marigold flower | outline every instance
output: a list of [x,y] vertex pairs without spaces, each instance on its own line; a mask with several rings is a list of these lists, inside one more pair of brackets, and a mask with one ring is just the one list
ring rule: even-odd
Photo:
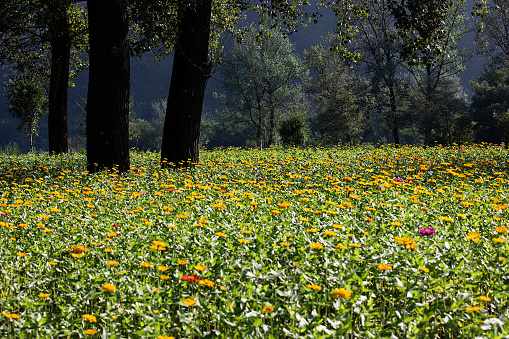
[[226,234],[222,232],[218,232],[214,234],[217,236],[220,237],[226,237]]
[[25,257],[26,255],[27,254],[23,252],[19,252],[16,254],[20,257]]
[[324,231],[323,234],[325,236],[330,236],[332,237],[337,235],[335,232],[331,231]]
[[206,267],[208,266],[200,265],[195,265],[194,268],[199,271],[203,271],[208,268]]
[[314,229],[306,229],[306,232],[311,233],[317,233],[318,231]]
[[340,244],[340,245],[335,246],[336,249],[340,249],[343,250],[348,248],[348,246]]
[[236,240],[240,243],[249,244],[250,242],[249,240],[245,239],[238,239]]
[[82,318],[92,323],[97,321],[96,317],[93,315],[88,314],[84,314],[83,316],[82,314]]
[[40,293],[38,296],[41,298],[46,298],[50,296],[50,293]]
[[188,260],[177,260],[177,263],[180,265],[186,265],[188,262]]
[[98,331],[94,329],[88,329],[83,332],[88,335],[92,335],[98,333]]
[[161,279],[164,280],[168,280],[170,277],[171,276],[165,275],[161,275]]
[[502,238],[493,238],[492,241],[498,243],[504,243],[506,240]]
[[139,264],[143,267],[148,268],[152,266],[153,266],[153,264],[148,262],[142,262]]
[[319,243],[310,243],[309,246],[313,249],[320,250],[318,249],[323,249],[323,245]]
[[420,267],[421,270],[426,273],[429,273],[429,269],[424,267]]
[[158,339],[175,339],[174,337],[170,336],[163,336],[161,335],[156,338]]
[[496,232],[501,233],[506,233],[508,232],[508,228],[503,226],[498,226],[500,227],[496,227],[495,230]]
[[293,243],[287,242],[280,242],[279,245],[284,246],[289,246]]
[[332,291],[332,296],[338,298],[346,299],[350,299],[351,297],[352,292],[343,288],[339,288]]
[[189,306],[193,306],[197,301],[193,299],[189,298],[187,298],[183,300],[183,304],[184,303]]
[[394,237],[397,243],[401,245],[409,245],[414,243],[414,239],[410,237],[402,237],[396,236]]
[[58,264],[55,262],[51,261],[47,263],[52,266],[54,266]]
[[347,246],[352,247],[359,248],[362,246],[359,244],[351,243]]
[[75,258],[80,258],[84,257],[85,254],[83,253],[71,253],[71,256]]
[[115,260],[111,260],[107,262],[108,267],[109,266],[113,266],[118,264],[119,262]]
[[162,266],[158,266],[158,270],[162,272],[164,272],[169,269],[168,267],[161,265]]
[[110,232],[106,235],[111,238],[112,238],[118,235],[116,234],[118,233],[111,231],[113,232]]
[[403,224],[397,221],[395,221],[390,223],[392,224],[390,225],[395,226],[402,226]]
[[111,293],[112,292],[116,291],[116,287],[112,284],[108,283],[102,285],[102,289],[106,291]]

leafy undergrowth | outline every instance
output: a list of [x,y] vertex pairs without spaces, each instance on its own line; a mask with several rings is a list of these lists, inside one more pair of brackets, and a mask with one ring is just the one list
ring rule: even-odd
[[0,231],[3,243],[0,247],[0,338],[198,338],[205,337],[244,338],[502,338],[508,335],[509,256],[507,240],[508,150],[485,144],[450,148],[435,147],[300,149],[255,151],[234,149],[202,152],[202,163],[189,170],[160,170],[156,153],[133,153],[131,172],[118,175],[114,170],[93,175],[84,172],[86,158],[79,154],[51,157],[42,155],[0,156]]

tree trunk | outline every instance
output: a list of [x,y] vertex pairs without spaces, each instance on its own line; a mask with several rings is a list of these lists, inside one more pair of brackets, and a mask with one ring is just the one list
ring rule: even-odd
[[54,29],[59,31],[53,31],[50,43],[51,47],[51,69],[49,95],[48,129],[49,143],[49,154],[58,154],[68,152],[68,136],[67,113],[67,99],[69,78],[70,50],[70,41],[68,17],[66,13],[67,9],[64,5],[63,8],[58,8],[58,11],[54,13],[55,19]]
[[164,168],[169,165],[180,167],[186,167],[199,162],[199,150],[200,128],[204,95],[207,81],[210,76],[210,65],[208,61],[208,53],[211,16],[211,8],[212,0],[199,0],[195,3],[180,3],[178,28],[179,34],[176,44],[164,127],[161,154],[161,164]]
[[90,60],[88,94],[87,105],[87,159],[89,172],[95,172],[102,169],[116,167],[121,173],[129,170],[129,97],[130,83],[129,30],[127,8],[127,2],[123,0],[103,0],[101,1],[88,1]]

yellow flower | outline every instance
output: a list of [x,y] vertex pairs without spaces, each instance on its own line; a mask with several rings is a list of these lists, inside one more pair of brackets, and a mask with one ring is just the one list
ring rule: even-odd
[[200,280],[199,279],[198,284],[202,285],[213,288],[215,284],[214,282],[207,279],[203,279],[205,280]]
[[337,235],[335,232],[331,231],[324,231],[323,234],[325,236],[332,236],[332,237]]
[[117,236],[117,233],[112,231],[113,232],[109,232],[107,235],[107,237],[113,238],[113,237]]
[[498,243],[504,243],[506,240],[502,238],[493,238],[492,241]]
[[50,293],[40,293],[38,296],[41,298],[46,298],[50,296]]
[[156,338],[158,339],[175,339],[174,337],[170,336],[163,336],[161,335]]
[[276,306],[269,305],[267,306],[266,306],[262,309],[262,313],[266,313],[269,314],[274,311],[275,307]]
[[491,301],[491,298],[484,296],[480,296],[476,298],[477,300],[484,301],[488,302]]
[[180,265],[186,265],[188,262],[188,260],[177,260],[177,263]]
[[414,243],[414,239],[410,237],[400,237],[396,236],[394,237],[397,243],[403,245],[409,245]]
[[167,275],[166,275],[162,275],[161,278],[163,280],[167,280],[171,277]]
[[187,298],[183,300],[183,304],[184,303],[189,306],[193,306],[197,301],[193,299]]
[[108,267],[109,266],[113,266],[118,264],[119,262],[115,260],[111,260],[107,262]]
[[466,312],[475,312],[483,309],[485,308],[481,306],[477,306],[475,307],[466,307]]
[[499,226],[501,227],[496,227],[495,231],[499,233],[506,233],[508,232],[508,228],[507,227]]
[[280,242],[279,245],[284,246],[289,246],[293,243],[287,242]]
[[162,266],[158,266],[158,270],[162,272],[164,272],[169,269],[168,267],[164,266],[160,265]]
[[278,207],[284,209],[288,208],[291,204],[287,202],[282,202],[284,203],[280,203],[279,202]]
[[92,335],[98,333],[98,331],[94,329],[88,329],[83,332],[88,335]]
[[343,250],[349,248],[345,245],[340,244],[340,245],[335,246],[336,249],[340,249]]
[[332,295],[333,297],[345,299],[350,299],[351,297],[352,292],[343,288],[341,288],[333,290]]
[[6,318],[13,319],[19,319],[21,315],[13,313],[11,314],[4,311],[2,313]]
[[347,246],[351,247],[360,248],[361,246],[362,245],[358,244],[351,243]]
[[143,267],[148,268],[152,266],[154,264],[147,262],[142,262],[139,264]]
[[26,255],[27,254],[23,252],[19,252],[16,254],[20,257],[25,257]]
[[51,261],[47,263],[52,266],[54,266],[58,264],[55,262]]
[[84,257],[85,254],[83,253],[71,253],[71,256],[75,258],[80,258]]
[[214,234],[216,234],[216,236],[221,237],[226,237],[226,234],[222,232],[218,232]]
[[306,229],[306,232],[311,233],[317,233],[318,231],[314,229]]
[[241,243],[249,244],[251,242],[249,240],[243,239],[237,239],[238,242]]
[[278,210],[271,210],[271,213],[275,215],[279,215],[280,213],[280,211]]
[[194,268],[199,271],[205,271],[203,270],[207,269],[207,267],[203,265],[195,265]]
[[424,267],[420,267],[421,270],[426,273],[429,273],[429,269],[428,269]]
[[402,226],[403,224],[399,222],[395,221],[390,223],[392,224],[390,225],[395,226]]
[[103,289],[108,292],[112,292],[116,291],[116,287],[112,284],[108,283],[102,285],[102,289]]
[[319,250],[319,249],[323,249],[323,245],[319,243],[310,243],[309,246],[314,249]]
[[392,270],[392,266],[385,264],[381,264],[377,266],[378,270],[381,271],[388,270]]
[[92,323],[97,321],[96,317],[93,315],[88,314],[84,314],[83,316],[82,314],[82,318]]
[[319,291],[322,289],[321,286],[313,284],[310,284],[306,285],[306,287],[314,290]]
[[445,216],[441,216],[440,219],[446,222],[452,222],[453,220],[453,219],[447,216],[443,217]]

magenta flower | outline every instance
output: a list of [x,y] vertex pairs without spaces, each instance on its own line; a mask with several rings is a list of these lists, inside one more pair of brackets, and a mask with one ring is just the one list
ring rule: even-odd
[[431,236],[436,233],[436,230],[432,227],[427,227],[429,228],[424,228],[419,230],[420,235]]
[[394,181],[397,182],[404,182],[404,180],[400,178],[395,178]]

